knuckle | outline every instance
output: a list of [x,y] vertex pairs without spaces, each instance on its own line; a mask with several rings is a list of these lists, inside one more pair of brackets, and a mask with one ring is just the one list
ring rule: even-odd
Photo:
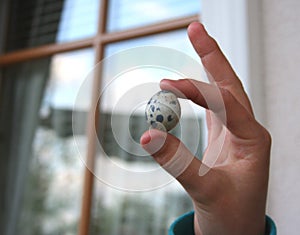
[[225,99],[231,96],[231,94],[227,89],[223,88],[221,89],[220,90],[220,91],[222,95],[223,98]]
[[262,126],[261,141],[266,147],[270,147],[272,143],[272,138],[270,132],[263,127]]
[[223,88],[221,89],[220,90],[223,101],[225,105],[225,107],[229,105],[232,105],[234,101],[234,98],[230,91],[226,89]]

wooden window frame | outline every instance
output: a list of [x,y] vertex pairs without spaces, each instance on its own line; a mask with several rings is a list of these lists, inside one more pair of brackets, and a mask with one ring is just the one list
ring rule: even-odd
[[[135,28],[127,30],[114,32],[106,32],[108,9],[109,0],[100,0],[99,8],[98,27],[96,35],[93,37],[82,40],[62,43],[56,43],[20,50],[0,55],[0,69],[4,67],[18,63],[41,58],[51,56],[60,53],[72,51],[87,48],[95,48],[95,65],[104,58],[104,51],[105,45],[130,39],[138,38],[186,28],[192,21],[199,21],[199,15],[197,14],[186,17],[181,17],[176,19],[163,21],[163,22]],[[87,124],[87,134],[88,142],[87,147],[86,162],[88,167],[85,168],[84,175],[83,192],[81,209],[81,213],[78,231],[78,235],[84,235],[89,233],[92,200],[94,176],[92,169],[93,170],[96,151],[96,138],[94,129],[98,126],[99,114],[92,109],[89,112],[89,116]],[[97,100],[98,96],[98,92],[101,88],[101,83],[100,79],[94,79],[93,84],[91,107],[96,107],[98,104]]]

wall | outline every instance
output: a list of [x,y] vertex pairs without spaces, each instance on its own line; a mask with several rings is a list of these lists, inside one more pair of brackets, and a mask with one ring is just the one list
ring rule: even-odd
[[272,216],[276,222],[278,229],[278,234],[286,235],[299,234],[300,228],[300,164],[300,91],[300,78],[299,74],[300,64],[300,32],[299,28],[300,16],[299,12],[300,8],[300,0],[263,0],[263,25],[264,69],[266,113],[266,124],[271,133],[273,138],[273,142],[271,164],[270,185],[268,203],[268,211]]
[[273,139],[268,201],[267,202],[267,213],[275,220],[279,235],[293,235],[299,234],[300,228],[300,180],[300,83],[300,49],[300,25],[300,0],[202,0],[202,19],[208,30],[216,39],[240,77],[246,82],[246,88],[250,96],[254,109],[257,118],[271,133]]

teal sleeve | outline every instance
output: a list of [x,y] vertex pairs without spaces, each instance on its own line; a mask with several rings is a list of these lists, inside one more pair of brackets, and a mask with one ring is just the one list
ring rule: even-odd
[[[193,211],[185,214],[176,219],[170,227],[168,235],[194,235],[194,213]],[[271,218],[267,216],[266,217],[266,230],[265,235],[276,235],[276,228],[275,224]]]

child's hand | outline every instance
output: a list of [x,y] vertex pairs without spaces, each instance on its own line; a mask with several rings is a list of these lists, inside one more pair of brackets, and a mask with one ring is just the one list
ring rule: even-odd
[[[141,144],[154,158],[161,165],[180,182],[192,198],[195,211],[195,234],[209,235],[242,235],[264,234],[265,224],[265,210],[268,181],[271,138],[268,132],[255,120],[249,100],[238,78],[216,43],[207,33],[201,23],[192,23],[188,29],[188,34],[193,45],[208,73],[211,84],[207,84],[202,82],[189,79],[175,81],[163,80],[160,85],[162,89],[171,91],[177,94],[182,98],[186,98],[207,109],[208,143],[202,162],[193,156],[181,143],[178,139],[171,135],[157,130],[147,131],[141,138]],[[206,163],[213,163],[209,171]]]

